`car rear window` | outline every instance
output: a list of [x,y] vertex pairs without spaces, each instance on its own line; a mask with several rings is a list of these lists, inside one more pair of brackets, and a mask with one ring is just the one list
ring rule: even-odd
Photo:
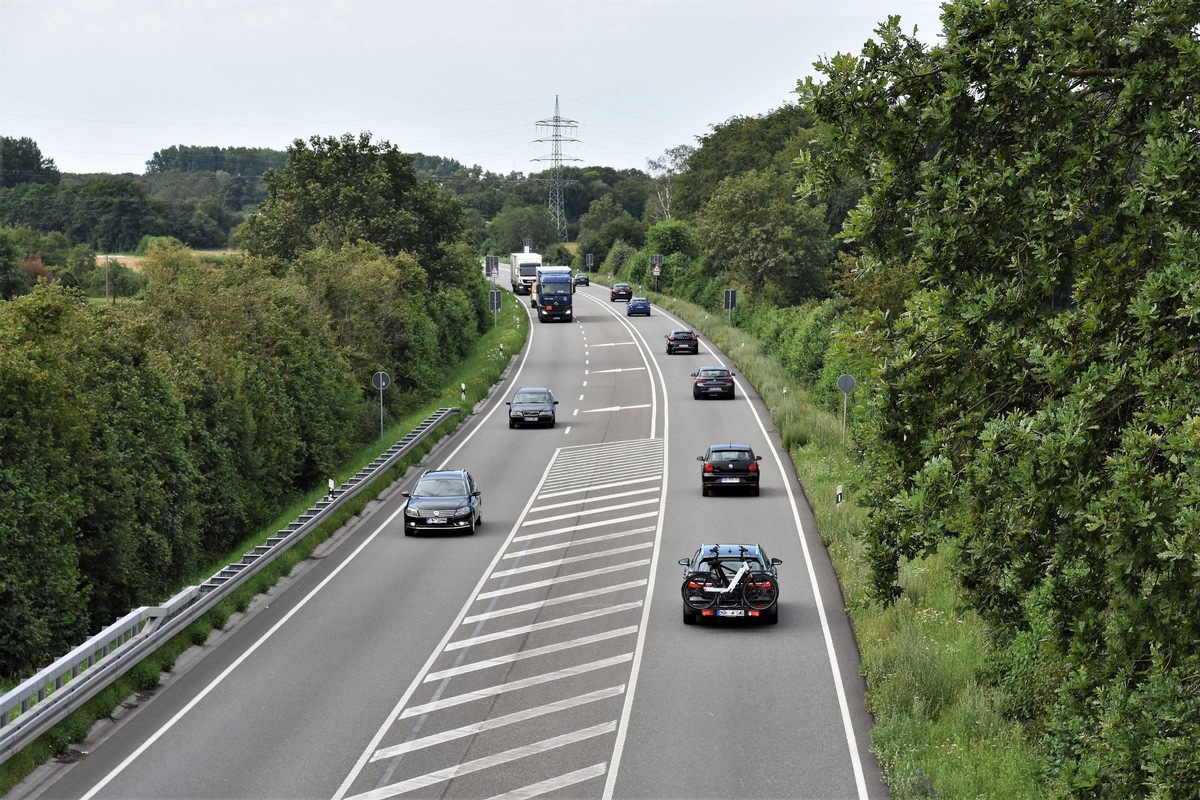
[[711,460],[734,461],[750,461],[750,455],[748,451],[742,450],[713,450],[711,456]]
[[728,377],[728,371],[723,369],[706,369],[704,370],[700,370],[699,377],[707,378],[720,377]]

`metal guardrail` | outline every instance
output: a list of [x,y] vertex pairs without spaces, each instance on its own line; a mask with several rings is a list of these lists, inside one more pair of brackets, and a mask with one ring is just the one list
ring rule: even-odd
[[360,471],[274,535],[197,586],[188,587],[162,605],[136,609],[0,697],[0,765],[66,717],[232,593],[237,588],[312,531],[398,461],[460,409],[440,408]]

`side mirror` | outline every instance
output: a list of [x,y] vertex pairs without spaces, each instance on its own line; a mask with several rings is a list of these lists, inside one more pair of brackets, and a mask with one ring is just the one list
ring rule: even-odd
[[706,459],[706,457],[702,455],[703,456],[698,456],[696,460],[701,461],[705,461]]
[[782,564],[783,563],[781,559],[777,558],[771,558],[771,565],[773,566],[777,566]]
[[404,497],[407,498],[411,497],[411,493],[408,491],[403,491],[399,494]]
[[756,461],[760,461],[762,460],[762,456],[760,455],[756,455],[755,458]]
[[690,566],[691,560],[687,558],[678,560],[678,564],[682,566]]
[[553,405],[558,405],[559,403],[559,401],[555,400],[553,401]]

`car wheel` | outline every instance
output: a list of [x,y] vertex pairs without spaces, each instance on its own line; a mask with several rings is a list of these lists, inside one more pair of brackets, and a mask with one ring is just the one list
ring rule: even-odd
[[512,421],[510,419],[509,424],[509,428],[512,429],[516,428],[516,424]]
[[684,625],[694,625],[697,621],[695,614],[684,607],[682,616]]
[[473,520],[471,524],[468,527],[467,531],[467,535],[474,535],[478,526],[478,520]]
[[773,625],[777,624],[779,620],[778,612],[778,608],[777,606],[763,617],[764,624]]
[[702,496],[706,497],[710,496],[710,488],[706,485],[702,485]]
[[751,488],[751,496],[759,496],[760,492],[760,487],[756,485]]
[[414,532],[406,527],[404,533],[405,537],[410,537],[414,536]]
[[549,423],[548,427],[552,429],[554,428],[556,423],[552,419]]

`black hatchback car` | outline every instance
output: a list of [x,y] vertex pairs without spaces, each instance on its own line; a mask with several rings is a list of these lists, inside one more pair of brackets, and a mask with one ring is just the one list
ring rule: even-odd
[[465,470],[451,470],[443,471],[427,470],[419,478],[411,491],[402,492],[403,496],[409,499],[404,511],[404,528],[406,537],[421,532],[456,532],[471,535],[482,522],[482,493],[472,476]]
[[555,407],[558,403],[550,389],[537,387],[526,387],[517,389],[512,399],[506,403],[509,407],[509,428],[515,428],[521,425],[538,425],[553,428],[557,419]]
[[631,299],[633,295],[633,290],[630,284],[624,283],[617,283],[612,286],[610,293],[610,301],[615,301],[622,300],[627,301]]
[[691,329],[675,329],[671,333],[666,335],[666,354],[685,353],[698,354],[699,339]]
[[576,273],[573,279],[573,285],[578,286],[590,286],[590,278],[587,273],[579,272],[581,273]]
[[[700,620],[714,618],[756,619],[767,624],[776,624],[778,620],[778,566],[783,563],[779,558],[769,558],[761,544],[717,544],[700,546],[691,558],[680,559],[678,563],[685,568],[683,591],[684,596],[683,623],[690,626]],[[754,574],[756,591],[752,593],[733,591],[719,593],[712,590],[726,583],[741,569],[744,562]],[[689,593],[710,592],[704,602],[688,604]],[[689,605],[709,606],[698,610]]]
[[691,374],[694,379],[692,392],[694,400],[709,397],[721,397],[731,399],[735,397],[734,373],[722,366],[706,366]]
[[701,476],[703,496],[709,496],[714,489],[739,488],[749,489],[751,494],[755,496],[759,494],[761,456],[756,455],[749,444],[712,444],[703,456],[696,457],[702,464]]

